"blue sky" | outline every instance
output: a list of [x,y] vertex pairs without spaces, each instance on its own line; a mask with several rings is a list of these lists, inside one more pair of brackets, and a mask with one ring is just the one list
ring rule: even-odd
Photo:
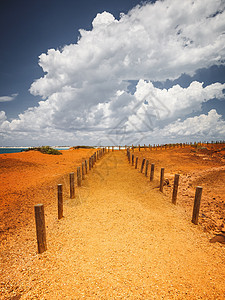
[[70,145],[87,144],[95,145],[99,144],[160,143],[201,140],[225,140],[225,68],[224,64],[225,46],[224,40],[225,26],[224,10],[225,4],[223,0],[210,1],[188,0],[183,3],[179,0],[151,1],[144,2],[128,0],[102,1],[86,1],[0,0],[1,41],[0,58],[0,145],[18,146],[66,144]]
[[112,1],[98,0],[88,0],[84,1],[68,0],[63,1],[55,0],[0,0],[0,12],[1,44],[3,45],[0,50],[1,55],[0,60],[0,96],[9,95],[19,93],[16,101],[0,103],[0,110],[6,110],[8,118],[15,118],[26,109],[37,104],[40,98],[32,96],[28,91],[33,81],[43,75],[43,71],[38,65],[38,56],[44,52],[51,48],[60,48],[67,44],[76,42],[79,34],[78,30],[81,28],[89,30],[92,26],[91,23],[97,13],[105,11],[111,12],[114,16],[118,18],[121,12],[127,13],[132,8],[141,2],[129,0],[125,1],[117,0]]

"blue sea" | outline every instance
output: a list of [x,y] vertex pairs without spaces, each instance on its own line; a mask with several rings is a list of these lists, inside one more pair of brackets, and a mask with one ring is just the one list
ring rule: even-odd
[[20,152],[24,149],[28,149],[26,148],[0,148],[0,154],[9,153],[15,153]]
[[[0,148],[0,154],[9,153],[17,153],[23,151],[24,149],[28,149],[30,147],[18,148],[12,148],[6,147],[8,148]],[[61,147],[63,148],[56,148],[54,149],[61,150],[66,150],[70,148],[68,147],[64,147],[66,148]]]

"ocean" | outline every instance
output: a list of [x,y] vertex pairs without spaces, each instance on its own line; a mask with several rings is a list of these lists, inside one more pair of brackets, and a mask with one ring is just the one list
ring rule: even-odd
[[[9,153],[16,153],[20,152],[25,149],[27,149],[30,147],[26,147],[22,148],[23,147],[16,148],[16,147],[14,148],[6,147],[4,148],[0,148],[0,154]],[[70,148],[71,147],[63,147],[61,148],[56,148],[54,149],[61,150],[66,150]]]
[[24,149],[28,149],[26,148],[10,148],[6,147],[8,148],[0,148],[0,154],[9,153],[15,153],[20,152]]

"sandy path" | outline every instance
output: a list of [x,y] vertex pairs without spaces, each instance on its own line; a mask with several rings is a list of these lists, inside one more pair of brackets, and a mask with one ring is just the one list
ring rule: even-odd
[[[152,151],[141,149],[140,153],[137,148],[135,151],[131,151],[135,158],[138,156],[140,163],[144,157],[148,161],[155,164],[155,172],[159,179],[161,166],[165,168],[165,178],[169,179],[170,185],[164,187],[165,194],[172,196],[172,185],[175,173],[181,174],[180,175],[178,197],[178,206],[183,207],[188,215],[192,215],[193,201],[195,190],[198,185],[203,187],[203,192],[199,217],[199,223],[204,231],[216,234],[221,234],[225,229],[225,201],[224,197],[225,167],[225,162],[224,158],[220,157],[221,153],[214,153],[212,157],[209,153],[205,153],[200,150],[197,152],[192,148],[186,147],[184,148],[179,148],[163,150],[152,150]],[[224,147],[217,144],[218,149],[219,145],[223,149]]]
[[[132,168],[128,163],[124,152],[115,152],[106,155],[86,177],[81,188],[77,190],[76,199],[65,199],[64,217],[60,222],[56,219],[48,226],[47,235],[48,251],[40,255],[31,255],[31,259],[26,261],[21,269],[15,293],[18,297],[13,299],[224,299],[225,293],[224,281],[225,277],[225,257],[224,246],[220,244],[210,244],[207,235],[202,232],[185,217],[181,208],[172,205],[167,197],[154,188],[143,174]],[[8,278],[13,277],[13,273],[7,274]]]

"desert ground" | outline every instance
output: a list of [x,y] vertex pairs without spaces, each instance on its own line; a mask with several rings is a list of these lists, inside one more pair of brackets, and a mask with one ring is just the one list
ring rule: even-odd
[[[137,170],[129,163],[125,151],[111,151],[106,153],[85,176],[81,187],[75,187],[75,199],[69,199],[69,172],[76,172],[76,168],[96,151],[95,149],[82,149],[62,151],[63,155],[55,156],[32,152],[0,155],[0,186],[1,190],[0,211],[0,257],[1,261],[0,280],[0,299],[221,299],[225,298],[225,251],[223,239],[218,242],[210,242],[218,234],[224,237],[225,206],[224,199],[225,157],[224,145],[217,144],[198,147],[145,149],[129,151],[140,159]],[[38,203],[43,203],[45,208],[45,217],[47,237],[47,251],[38,254],[37,249],[34,212],[34,205]],[[191,220],[195,190],[196,186],[202,186],[203,190],[199,218],[199,225],[194,225]],[[143,158],[155,164],[155,176],[153,182],[149,182],[149,176],[140,173],[140,165]],[[64,217],[58,221],[57,208],[57,184],[63,184]],[[177,206],[171,203],[174,173],[180,174],[180,182],[178,191]],[[161,167],[165,168],[165,184],[163,194],[159,190],[159,176]]]

